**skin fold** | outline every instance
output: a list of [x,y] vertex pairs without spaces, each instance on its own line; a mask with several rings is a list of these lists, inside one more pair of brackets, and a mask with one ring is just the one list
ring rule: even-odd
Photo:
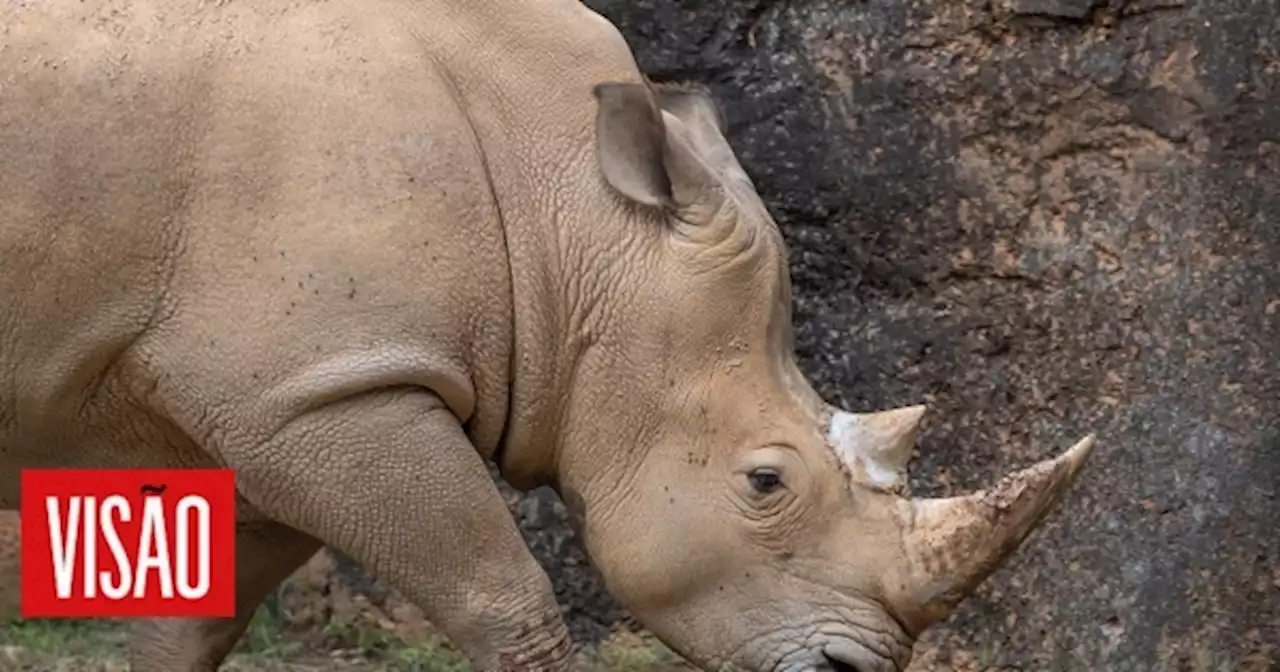
[[576,0],[262,0],[206,4],[172,0],[0,2],[0,430],[0,508],[16,508],[21,468],[230,467],[238,472],[237,618],[139,623],[130,648],[138,672],[215,670],[264,596],[324,543],[345,551],[413,600],[481,670],[566,670],[572,647],[548,580],[531,555],[484,467],[491,459],[517,488],[551,485],[567,502],[589,554],[619,601],[670,646],[707,670],[901,670],[920,631],[947,614],[1015,549],[1062,496],[1087,458],[1092,439],[967,498],[919,501],[906,495],[904,473],[923,408],[856,414],[826,405],[800,373],[792,354],[789,275],[780,233],[724,137],[723,115],[700,89],[646,83],[618,30]]

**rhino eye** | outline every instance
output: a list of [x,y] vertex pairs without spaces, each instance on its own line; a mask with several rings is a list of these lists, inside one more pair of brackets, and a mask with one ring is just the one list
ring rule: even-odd
[[748,474],[748,478],[751,485],[757,492],[764,494],[768,494],[783,486],[781,478],[778,473],[770,469],[756,469]]

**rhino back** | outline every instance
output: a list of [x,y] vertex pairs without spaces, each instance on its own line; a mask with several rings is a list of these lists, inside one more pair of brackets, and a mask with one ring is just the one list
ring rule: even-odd
[[9,73],[0,117],[0,245],[6,269],[0,280],[0,373],[0,454],[9,464],[205,462],[219,419],[286,412],[311,398],[365,385],[418,384],[436,387],[484,443],[496,441],[504,411],[511,289],[501,226],[467,115],[410,31],[371,4],[269,2],[198,8],[187,2],[132,2],[124,12],[96,2],[54,2],[0,10],[9,31],[0,47],[0,72]]

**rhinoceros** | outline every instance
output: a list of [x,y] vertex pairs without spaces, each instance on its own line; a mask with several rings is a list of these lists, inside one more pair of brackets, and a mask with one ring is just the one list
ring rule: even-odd
[[621,604],[674,651],[707,670],[902,670],[920,633],[947,615],[1020,545],[1069,488],[1091,451],[1092,437],[983,491],[953,498],[915,499],[902,487],[924,407],[854,411],[830,406],[802,375],[793,353],[788,263],[781,233],[729,144],[722,110],[704,88],[649,81],[617,27],[576,0],[257,0],[253,2],[8,0],[0,11],[0,503],[15,508],[21,468],[224,467],[237,474],[236,617],[138,620],[129,647],[135,672],[217,670],[263,596],[325,543],[350,554],[403,593],[481,670],[561,670],[574,651],[548,579],[523,540],[485,465],[488,460],[518,489],[549,485],[565,500],[593,565]]

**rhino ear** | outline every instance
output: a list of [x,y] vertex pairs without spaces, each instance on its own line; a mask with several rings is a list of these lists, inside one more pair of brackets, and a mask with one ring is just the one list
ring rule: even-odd
[[[707,165],[694,148],[694,141],[680,119],[663,110],[653,90],[646,83],[604,83],[596,86],[593,91],[598,103],[596,126],[598,163],[607,182],[622,195],[639,204],[664,208],[669,211],[684,210],[700,205],[717,193],[717,182]],[[676,123],[674,127],[668,127],[667,118]]]
[[726,132],[727,122],[723,110],[705,88],[692,84],[668,84],[655,85],[655,93],[660,107],[689,123],[706,128],[722,135]]
[[695,140],[705,161],[724,176],[741,181],[754,190],[754,184],[739,162],[726,137],[727,120],[723,110],[706,88],[698,84],[684,83],[654,84],[659,106],[680,120]]
[[596,125],[597,143],[597,159],[606,181],[625,197],[640,204],[673,209],[674,203],[671,181],[665,163],[667,138],[662,112],[646,85],[633,83],[606,83],[595,86],[593,92],[598,102]]

